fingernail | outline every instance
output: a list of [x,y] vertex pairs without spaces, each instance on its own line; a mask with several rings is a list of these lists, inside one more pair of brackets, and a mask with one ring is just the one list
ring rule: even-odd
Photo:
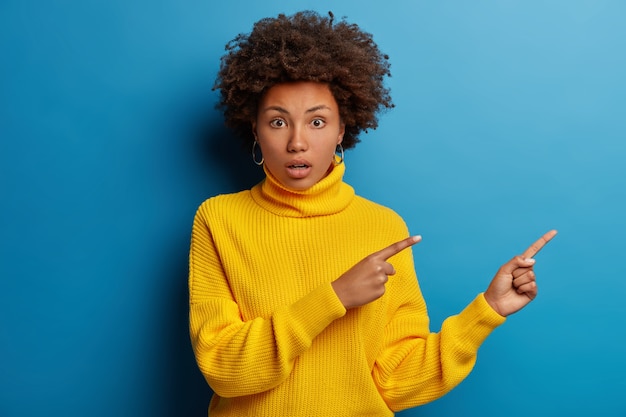
[[534,264],[536,260],[533,258],[526,258],[526,261],[531,264]]

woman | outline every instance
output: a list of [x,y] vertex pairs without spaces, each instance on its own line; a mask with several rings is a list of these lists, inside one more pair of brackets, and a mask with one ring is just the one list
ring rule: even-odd
[[473,367],[480,343],[511,314],[526,306],[537,294],[532,256],[557,233],[551,230],[522,254],[502,266],[484,294],[479,294],[460,314],[445,320],[439,333],[430,333],[426,306],[417,283],[410,247],[421,240],[419,236],[410,236],[403,220],[393,211],[356,195],[352,187],[343,182],[343,150],[355,147],[360,132],[377,126],[377,113],[393,105],[382,80],[389,74],[388,59],[358,26],[305,12],[258,21],[249,35],[240,35],[228,45],[216,83],[227,123],[249,141],[255,163],[262,165],[267,177],[250,190],[210,198],[199,207],[193,226],[190,259],[190,333],[198,365],[215,394],[209,409],[210,416],[392,416],[393,412],[423,404],[444,395],[466,377]]

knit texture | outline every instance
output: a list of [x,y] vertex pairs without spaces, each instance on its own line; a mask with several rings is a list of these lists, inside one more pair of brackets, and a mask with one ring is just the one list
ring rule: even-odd
[[345,311],[330,283],[368,255],[410,235],[404,221],[392,210],[355,195],[354,190],[342,180],[346,165],[339,165],[325,178],[307,191],[286,190],[267,170],[265,180],[250,190],[210,198],[201,205],[194,220],[190,256],[190,335],[198,365],[214,393],[209,409],[209,416],[392,416],[393,412],[429,402],[445,394],[466,377],[474,365],[478,348],[491,331],[504,321],[479,295],[458,315],[445,320],[439,333],[430,333],[427,310],[416,279],[411,249],[405,250],[389,259],[396,271],[387,284],[385,295],[362,307]]

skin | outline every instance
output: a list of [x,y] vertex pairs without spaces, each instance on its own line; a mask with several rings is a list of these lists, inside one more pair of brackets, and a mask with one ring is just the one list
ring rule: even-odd
[[[519,311],[533,300],[537,294],[536,276],[533,270],[535,263],[534,257],[557,233],[554,229],[545,234],[525,250],[522,255],[516,256],[500,267],[484,294],[485,299],[492,308],[499,314],[505,317]],[[388,277],[395,274],[394,268],[387,260],[394,255],[408,248],[421,241],[421,236],[412,236],[391,245],[366,257],[332,283],[333,288],[344,305],[346,309],[358,307],[375,300],[384,294]]]
[[535,264],[534,256],[552,239],[556,236],[557,230],[551,230],[545,234],[531,245],[520,255],[513,258],[508,262],[501,266],[489,286],[484,295],[486,300],[495,311],[505,317],[520,310],[533,300],[535,299],[538,291],[535,274],[533,268]]
[[[284,186],[293,190],[305,190],[316,184],[327,175],[333,163],[336,146],[341,143],[346,128],[341,120],[337,103],[326,84],[311,82],[293,82],[276,85],[269,89],[261,99],[256,119],[252,121],[253,133],[262,151],[266,167]],[[534,270],[535,261],[534,257],[557,233],[554,229],[546,233],[523,252],[500,267],[484,294],[485,299],[498,314],[505,317],[518,311],[534,300],[538,292]],[[421,236],[411,236],[369,255],[332,282],[333,289],[346,309],[358,308],[379,298],[385,293],[385,286],[390,276],[395,275],[395,270],[387,259],[421,241]]]
[[327,84],[311,82],[295,82],[275,85],[265,93],[260,102],[256,120],[252,124],[253,132],[262,152],[266,168],[285,186],[293,190],[305,190],[316,184],[327,175],[333,162],[336,146],[341,143],[346,128],[340,118],[338,105]]

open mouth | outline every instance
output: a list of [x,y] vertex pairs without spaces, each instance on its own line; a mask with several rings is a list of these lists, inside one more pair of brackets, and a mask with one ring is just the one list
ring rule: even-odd
[[311,165],[306,161],[298,160],[293,161],[289,161],[291,162],[286,166],[288,175],[292,178],[297,179],[301,179],[307,177],[311,171]]

